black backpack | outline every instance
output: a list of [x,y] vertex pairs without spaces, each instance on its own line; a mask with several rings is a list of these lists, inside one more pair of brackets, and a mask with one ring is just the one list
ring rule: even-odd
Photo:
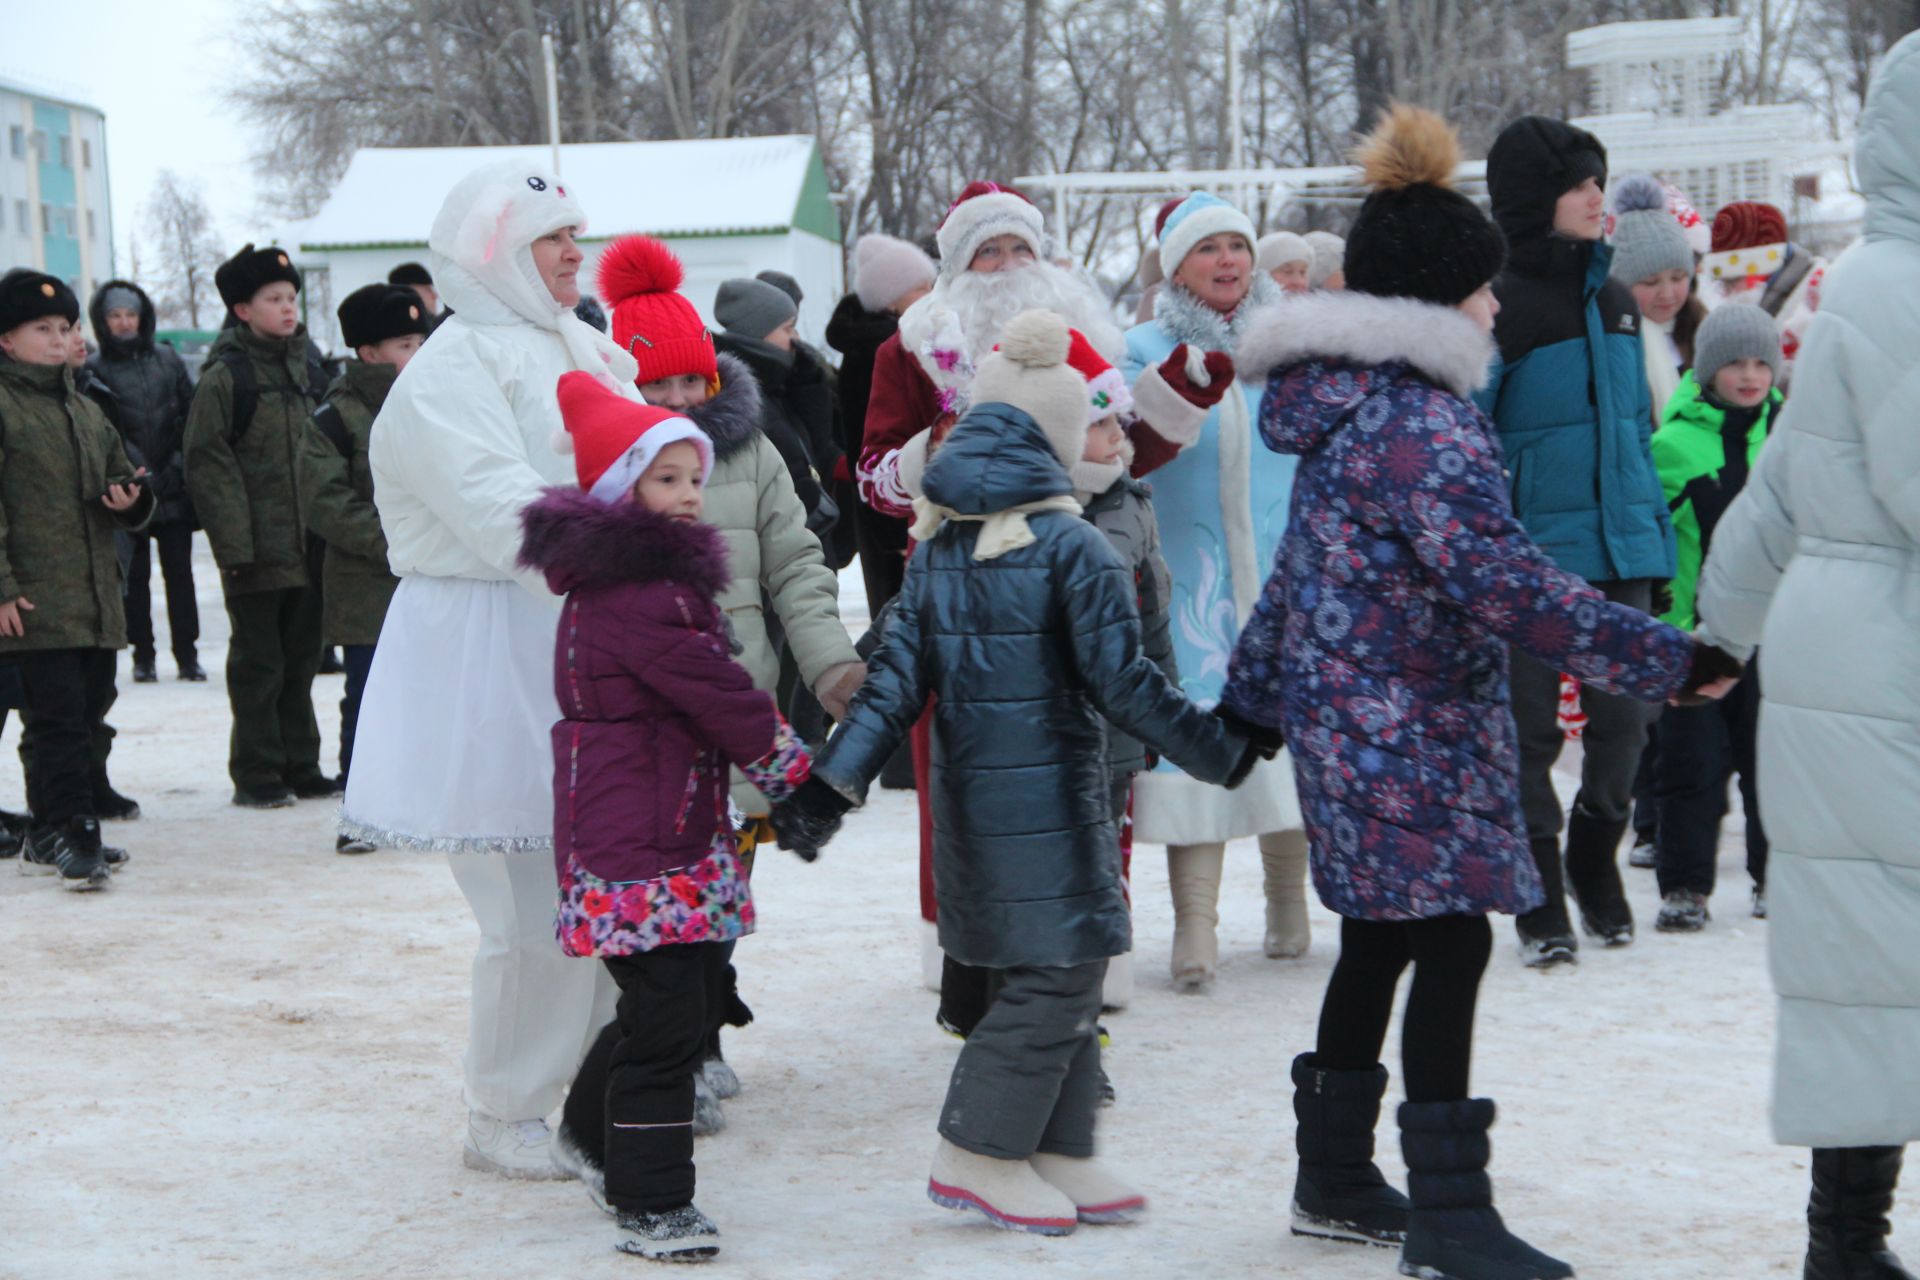
[[[232,384],[232,414],[228,434],[229,444],[236,446],[244,436],[257,412],[261,395],[261,388],[250,355],[236,347],[230,347],[218,353],[217,362],[228,371]],[[309,345],[306,357],[306,385],[298,390],[312,407],[322,399],[328,378],[326,369]],[[274,388],[274,394],[287,394],[284,389]]]

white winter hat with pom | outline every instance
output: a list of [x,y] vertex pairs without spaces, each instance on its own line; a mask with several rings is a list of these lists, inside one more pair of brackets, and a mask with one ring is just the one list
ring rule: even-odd
[[1067,361],[1072,335],[1065,319],[1053,311],[1036,310],[1021,313],[1008,323],[995,350],[981,361],[970,395],[975,406],[991,403],[1007,404],[1028,414],[1037,422],[1064,467],[1070,468],[1082,458],[1089,423],[1086,382]]

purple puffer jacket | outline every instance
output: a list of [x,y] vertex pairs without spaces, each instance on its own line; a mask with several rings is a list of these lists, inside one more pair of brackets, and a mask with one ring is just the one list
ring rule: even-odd
[[596,877],[615,882],[649,880],[707,857],[725,804],[729,764],[747,766],[773,751],[779,721],[771,695],[754,689],[747,671],[733,660],[723,614],[714,601],[729,579],[722,536],[714,528],[658,515],[633,502],[606,504],[576,489],[552,488],[523,511],[522,564],[543,571],[552,590],[565,595],[555,654],[556,689],[563,718],[553,727],[556,868],[564,877],[570,856]]
[[1350,919],[1391,920],[1530,910],[1543,899],[1519,807],[1516,731],[1509,704],[1509,644],[1598,689],[1658,702],[1681,690],[1693,655],[1691,638],[1639,611],[1614,603],[1555,564],[1534,544],[1512,513],[1498,435],[1466,395],[1482,381],[1493,349],[1486,335],[1454,308],[1353,293],[1325,293],[1288,301],[1253,319],[1236,360],[1242,376],[1267,380],[1258,423],[1267,447],[1302,458],[1276,567],[1234,652],[1223,703],[1248,720],[1283,728],[1291,749],[1319,896],[1333,910]]

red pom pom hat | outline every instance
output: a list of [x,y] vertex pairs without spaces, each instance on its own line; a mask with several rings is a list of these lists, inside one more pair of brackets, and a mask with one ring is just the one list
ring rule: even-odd
[[628,493],[664,448],[681,441],[693,443],[702,461],[703,479],[711,476],[715,456],[710,438],[693,422],[675,412],[626,399],[588,373],[576,370],[562,374],[557,383],[558,400],[567,438],[554,442],[559,453],[573,452],[580,488],[603,502],[617,502]]
[[609,312],[611,339],[632,355],[639,366],[638,385],[688,373],[706,376],[710,391],[718,389],[718,371],[713,339],[694,306],[678,291],[684,279],[683,265],[667,245],[650,237],[632,234],[609,243],[597,265],[597,289]]

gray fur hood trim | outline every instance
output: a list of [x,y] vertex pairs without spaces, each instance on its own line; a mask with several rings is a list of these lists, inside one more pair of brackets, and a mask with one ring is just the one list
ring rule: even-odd
[[1234,358],[1240,378],[1260,382],[1279,369],[1316,359],[1335,360],[1367,368],[1395,362],[1408,363],[1457,396],[1465,397],[1487,384],[1494,351],[1493,339],[1459,309],[1405,298],[1390,298],[1335,290],[1291,297],[1250,317]]
[[746,445],[760,428],[762,416],[762,395],[757,381],[745,362],[727,352],[716,352],[719,389],[709,400],[684,412],[713,442],[716,461],[725,460]]
[[1177,343],[1185,342],[1208,351],[1232,351],[1256,312],[1283,301],[1287,295],[1267,273],[1256,270],[1248,296],[1229,319],[1206,304],[1184,287],[1167,281],[1155,299],[1155,324]]

